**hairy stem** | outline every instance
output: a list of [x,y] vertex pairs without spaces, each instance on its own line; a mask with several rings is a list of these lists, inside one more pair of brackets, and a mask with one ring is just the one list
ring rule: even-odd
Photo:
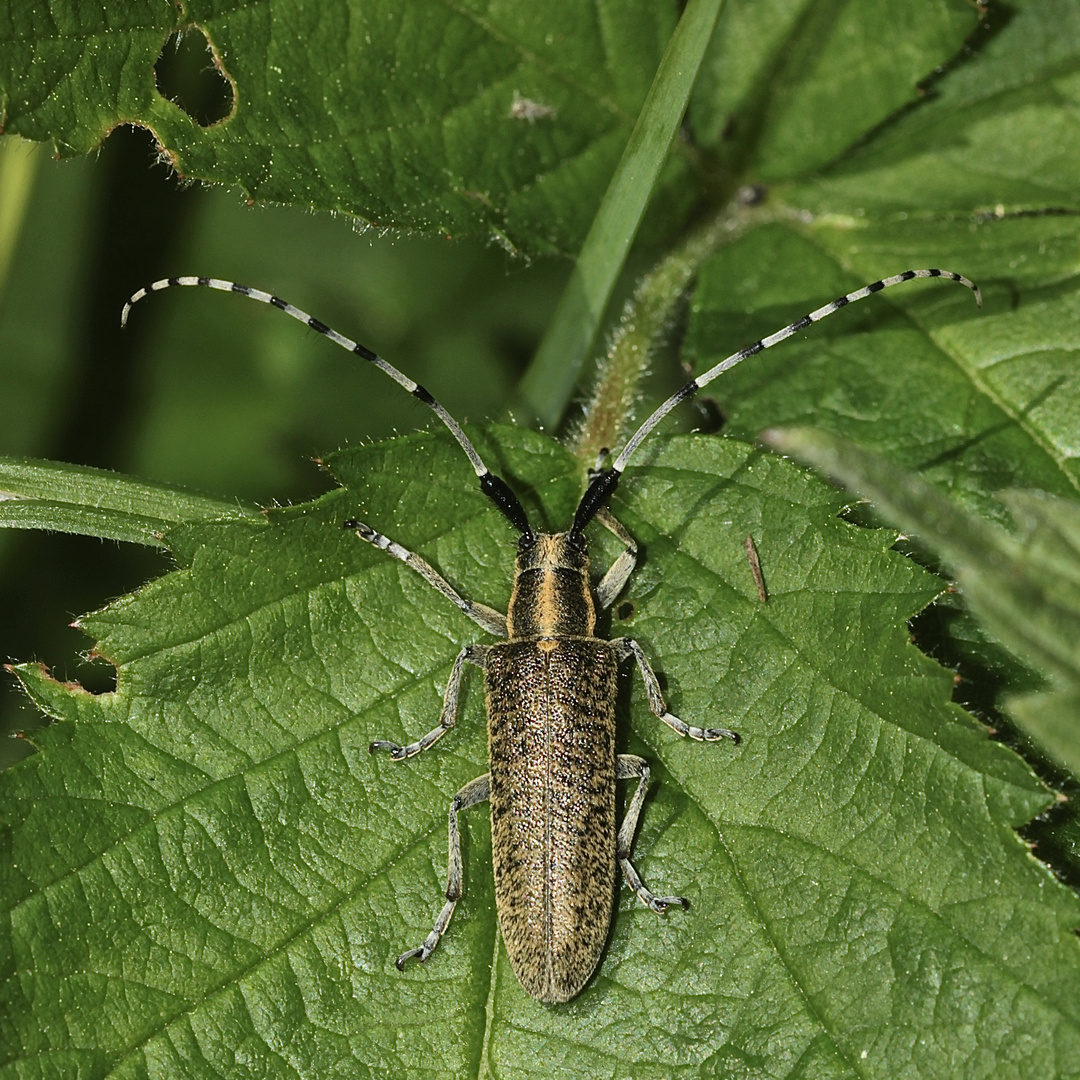
[[600,362],[597,378],[584,410],[584,416],[568,442],[573,452],[591,467],[602,450],[618,447],[626,438],[642,380],[654,349],[672,325],[679,302],[706,258],[723,245],[740,236],[751,223],[760,224],[764,212],[753,207],[760,192],[745,188],[730,204],[690,233],[684,241],[640,281],[631,299],[627,301],[604,358]]

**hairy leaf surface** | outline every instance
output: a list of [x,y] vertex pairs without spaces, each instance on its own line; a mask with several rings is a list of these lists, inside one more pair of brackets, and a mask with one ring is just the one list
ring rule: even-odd
[[[894,536],[838,520],[843,496],[779,459],[733,441],[686,437],[655,446],[647,466],[630,472],[616,510],[645,548],[612,632],[638,637],[664,676],[673,712],[731,725],[744,736],[741,747],[684,743],[651,716],[629,671],[619,743],[658,767],[636,848],[637,865],[654,890],[687,893],[693,907],[658,920],[625,890],[599,975],[575,1002],[553,1009],[529,1000],[513,978],[496,935],[484,810],[466,814],[466,895],[445,940],[428,964],[397,973],[392,958],[425,936],[441,899],[446,807],[453,792],[486,768],[480,686],[471,678],[460,725],[425,755],[401,765],[366,751],[371,738],[415,736],[432,725],[455,651],[482,635],[411,572],[340,528],[354,514],[428,556],[470,595],[504,606],[512,544],[506,525],[472,486],[458,451],[444,437],[416,436],[336,456],[329,464],[348,487],[311,505],[273,512],[269,526],[197,523],[173,534],[178,570],[83,621],[99,652],[118,665],[117,692],[93,697],[26,664],[19,675],[40,705],[63,720],[40,735],[41,753],[3,777],[6,975],[2,1040],[12,1075],[45,1076],[57,1070],[95,1076],[270,1075],[550,1075],[553,1047],[563,1072],[617,1076],[776,1075],[802,1064],[815,1076],[978,1075],[1061,1076],[1080,1066],[1080,949],[1072,932],[1080,907],[1011,831],[1052,802],[1028,768],[949,701],[952,678],[908,643],[902,622],[941,590],[941,582],[888,549]],[[480,444],[554,526],[566,521],[581,486],[574,461],[553,442],[513,428],[495,428]],[[755,537],[769,593],[762,604],[742,551],[747,532]]]

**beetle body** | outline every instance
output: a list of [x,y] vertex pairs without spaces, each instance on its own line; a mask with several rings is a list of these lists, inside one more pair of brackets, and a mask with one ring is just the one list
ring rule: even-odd
[[483,674],[488,722],[493,866],[498,920],[512,966],[523,987],[538,1000],[557,1003],[575,996],[595,969],[607,935],[614,897],[616,857],[615,778],[615,709],[619,655],[611,642],[594,637],[595,612],[584,549],[570,544],[567,534],[538,536],[536,544],[518,556],[507,622],[508,642],[489,647]]
[[[856,301],[914,278],[947,278],[969,287],[982,305],[976,285],[950,270],[909,270],[853,291],[728,357],[682,387],[649,416],[606,469],[594,468],[569,530],[556,534],[534,534],[522,506],[506,482],[490,472],[456,420],[425,390],[384,359],[272,294],[220,279],[189,277],[163,279],[135,293],[123,311],[124,323],[133,304],[151,292],[178,285],[207,287],[241,294],[276,307],[380,369],[435,412],[466,453],[484,493],[520,534],[513,589],[507,616],[464,597],[428,562],[358,519],[343,523],[361,538],[408,566],[500,643],[465,646],[452,666],[437,727],[408,745],[378,739],[370,746],[400,762],[432,746],[456,721],[464,666],[471,663],[484,669],[490,771],[467,784],[452,798],[448,815],[449,859],[445,902],[423,944],[397,957],[399,970],[411,959],[428,960],[446,929],[464,888],[458,817],[461,811],[490,799],[494,872],[498,919],[513,968],[526,991],[545,1003],[565,1002],[580,991],[595,969],[606,939],[613,908],[616,864],[643,903],[656,913],[687,902],[679,896],[657,897],[648,890],[630,861],[630,848],[651,775],[645,759],[614,752],[618,665],[633,657],[642,678],[650,710],[680,735],[703,741],[739,738],[724,727],[695,727],[668,713],[658,682],[641,647],[631,638],[604,640],[595,635],[597,609],[607,609],[625,586],[636,564],[637,545],[606,508],[630,457],[669,411],[728,369]],[[623,543],[623,551],[592,590],[584,531],[595,520]],[[616,781],[635,778],[638,784],[617,828],[615,810]],[[760,596],[766,599],[759,569],[754,574]]]

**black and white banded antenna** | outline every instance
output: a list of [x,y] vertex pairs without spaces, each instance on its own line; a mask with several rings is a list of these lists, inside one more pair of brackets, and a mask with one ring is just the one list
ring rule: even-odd
[[888,288],[918,278],[942,278],[962,284],[973,292],[978,306],[982,307],[982,297],[978,286],[965,276],[947,270],[929,268],[911,270],[873,282],[838,298],[779,330],[728,356],[702,374],[688,381],[653,412],[630,438],[608,469],[592,470],[590,483],[577,509],[571,531],[579,534],[611,497],[627,464],[641,444],[676,406],[690,398],[710,382],[746,359],[768,349],[852,303]]
[[413,396],[429,407],[449,430],[468,457],[479,481],[481,491],[490,498],[519,533],[523,541],[532,540],[533,534],[524,509],[514,493],[502,478],[488,469],[477,451],[453,416],[423,387],[373,351],[345,336],[293,305],[270,293],[230,281],[206,277],[184,276],[159,280],[135,292],[123,307],[120,326],[125,326],[133,306],[151,293],[182,286],[201,287],[239,294],[279,309],[346,350],[366,360],[385,373]]

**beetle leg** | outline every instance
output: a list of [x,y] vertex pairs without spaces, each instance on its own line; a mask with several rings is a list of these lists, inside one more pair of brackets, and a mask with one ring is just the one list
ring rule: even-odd
[[625,586],[636,565],[638,551],[636,543],[625,528],[614,517],[606,507],[596,513],[595,520],[615,535],[625,546],[623,551],[608,570],[596,588],[596,599],[599,607],[604,610],[611,605]]
[[422,962],[427,960],[435,948],[448,925],[455,907],[463,892],[463,869],[457,816],[459,812],[488,799],[490,792],[489,774],[484,774],[464,786],[452,799],[448,815],[448,842],[449,850],[446,901],[435,922],[432,930],[420,947],[410,950],[398,957],[395,962],[397,969],[402,970],[409,959],[416,958]]
[[668,712],[655,674],[639,644],[629,637],[619,639],[613,642],[619,650],[620,660],[633,656],[642,675],[649,707],[654,714],[679,734],[700,741],[714,741],[725,738],[730,739],[737,744],[741,739],[736,732],[720,727],[704,728],[692,726]]
[[343,523],[345,528],[355,531],[359,537],[405,564],[420,575],[468,617],[488,632],[500,638],[507,637],[506,616],[483,604],[472,601],[460,595],[430,563],[364,523],[355,519],[351,519]]
[[616,779],[639,778],[639,783],[629,806],[626,811],[617,839],[616,857],[629,885],[637,894],[640,900],[656,913],[663,913],[671,905],[678,905],[685,909],[690,905],[685,898],[677,896],[656,897],[645,885],[630,860],[630,851],[638,820],[647,791],[650,777],[650,769],[646,760],[636,755],[620,754],[617,760]]
[[456,723],[464,663],[468,662],[484,668],[489,647],[481,645],[471,645],[461,650],[456,659],[446,687],[439,725],[417,740],[404,746],[391,741],[377,740],[370,744],[369,750],[372,754],[379,750],[388,750],[393,760],[402,760],[412,756],[429,747]]

